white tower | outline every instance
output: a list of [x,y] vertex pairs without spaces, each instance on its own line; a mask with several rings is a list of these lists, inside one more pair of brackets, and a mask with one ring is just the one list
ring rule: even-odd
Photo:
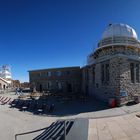
[[3,65],[1,71],[1,77],[5,79],[12,79],[11,70],[9,66],[7,65]]

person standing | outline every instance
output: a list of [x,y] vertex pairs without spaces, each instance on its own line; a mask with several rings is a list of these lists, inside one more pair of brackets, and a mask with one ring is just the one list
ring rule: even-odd
[[19,88],[17,86],[15,95],[18,95],[19,93],[18,94]]

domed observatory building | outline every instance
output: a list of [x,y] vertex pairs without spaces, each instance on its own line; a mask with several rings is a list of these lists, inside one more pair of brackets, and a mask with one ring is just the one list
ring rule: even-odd
[[108,26],[103,33],[101,40],[99,41],[98,46],[95,51],[91,53],[88,57],[88,62],[87,66],[83,68],[83,88],[84,92],[100,99],[107,101],[111,98],[115,98],[117,100],[117,104],[120,105],[125,104],[129,101],[132,101],[138,95],[140,95],[140,43],[138,39],[137,35],[134,29],[131,27],[125,24],[109,24]]

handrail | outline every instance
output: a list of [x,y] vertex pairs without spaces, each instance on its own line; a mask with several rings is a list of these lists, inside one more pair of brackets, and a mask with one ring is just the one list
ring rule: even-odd
[[32,131],[27,132],[16,134],[15,135],[15,140],[17,140],[17,137],[21,135],[24,135],[33,133],[41,131],[46,129],[47,127],[39,129]]
[[98,44],[98,47],[101,47],[107,45],[120,43],[120,44],[124,43],[123,44],[133,45],[137,45],[140,43],[136,40],[131,38],[121,37],[115,37],[113,38],[109,38],[101,40]]
[[[46,129],[47,128],[49,127],[45,127],[43,128],[32,131],[21,133],[15,134],[15,140],[17,140],[17,137],[23,135],[29,134],[41,131]],[[62,120],[56,120],[59,121],[64,122],[64,140],[66,140],[66,121],[71,121],[75,119],[70,119],[66,120],[60,119]]]

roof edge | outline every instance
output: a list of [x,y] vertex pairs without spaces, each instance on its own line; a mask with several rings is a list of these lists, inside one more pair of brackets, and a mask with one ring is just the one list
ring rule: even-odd
[[65,69],[69,69],[67,68],[71,69],[75,68],[76,69],[80,69],[80,66],[73,66],[71,67],[63,67],[53,68],[41,69],[32,70],[28,70],[28,72],[43,71],[48,70],[54,70]]

